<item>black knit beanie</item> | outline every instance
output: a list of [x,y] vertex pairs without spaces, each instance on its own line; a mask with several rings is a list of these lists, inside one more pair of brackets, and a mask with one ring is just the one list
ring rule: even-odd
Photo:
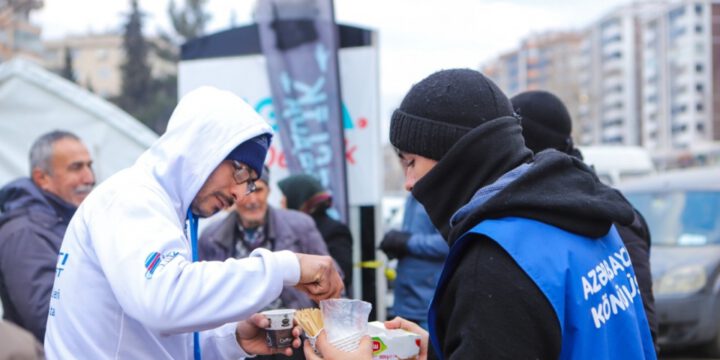
[[299,210],[306,201],[318,194],[327,192],[318,180],[311,175],[303,174],[295,174],[287,177],[278,182],[278,186],[286,199],[286,205],[288,209]]
[[412,87],[397,110],[392,114],[390,129],[390,141],[394,147],[401,151],[418,155],[439,161],[455,143],[470,130],[485,122],[502,117],[513,115],[511,103],[500,89],[493,82],[477,71],[469,69],[450,69],[434,73]]
[[571,136],[572,128],[571,118],[566,107],[558,97],[546,91],[528,91],[517,95],[511,99],[515,112],[521,117],[522,131],[527,146],[535,153],[548,149],[554,149],[568,153],[574,149]]

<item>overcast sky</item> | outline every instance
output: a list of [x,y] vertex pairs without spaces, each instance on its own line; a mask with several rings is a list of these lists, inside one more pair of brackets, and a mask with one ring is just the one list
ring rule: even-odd
[[[386,117],[398,104],[410,86],[436,70],[457,67],[478,68],[481,63],[517,46],[522,38],[534,32],[583,28],[610,10],[629,0],[588,0],[578,1],[548,0],[544,1],[524,0],[502,1],[462,0],[335,0],[336,18],[338,22],[376,29],[379,33],[380,51],[381,116]],[[129,8],[129,0],[45,0],[45,6],[33,16],[34,21],[43,26],[43,39],[53,39],[67,35],[93,32],[116,31],[121,28]],[[207,33],[227,29],[234,20],[239,26],[250,22],[255,0],[210,0],[207,9],[214,15]],[[144,30],[151,34],[160,28],[172,32],[166,12],[168,0],[140,0],[140,6],[148,15]]]

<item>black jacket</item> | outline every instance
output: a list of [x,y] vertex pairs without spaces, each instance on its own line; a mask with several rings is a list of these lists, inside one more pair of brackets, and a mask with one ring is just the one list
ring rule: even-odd
[[654,303],[654,295],[652,289],[652,277],[649,259],[650,257],[651,235],[647,224],[642,214],[634,209],[634,218],[632,223],[628,226],[616,224],[620,236],[627,249],[633,265],[640,290],[644,307],[653,339],[657,344],[657,337],[659,329]]
[[[617,191],[601,184],[593,172],[581,161],[554,150],[538,153],[531,167],[489,199],[450,226],[450,219],[456,211],[471,200],[478,190],[492,184],[504,174],[522,164],[533,161],[532,153],[525,147],[518,120],[510,116],[490,121],[474,129],[458,141],[430,172],[414,185],[413,195],[424,205],[433,221],[451,246],[463,234],[482,220],[512,216],[534,219],[583,236],[600,237],[606,234],[614,222],[629,225],[633,219],[633,210]],[[497,243],[480,235],[475,235],[460,261],[454,276],[450,278],[445,293],[438,299],[437,332],[445,359],[558,359],[562,340],[559,324],[553,309],[538,287]],[[528,246],[552,246],[552,244],[528,244]]]
[[0,190],[0,258],[0,295],[4,309],[4,318],[28,330],[42,343],[44,337],[50,297],[54,281],[59,249],[67,226],[76,208],[52,194],[42,191],[27,178],[14,180]]
[[331,257],[337,262],[344,274],[344,282],[346,294],[350,297],[352,287],[352,279],[353,275],[352,268],[352,236],[347,225],[340,222],[329,217],[324,210],[318,210],[311,215],[326,244]]

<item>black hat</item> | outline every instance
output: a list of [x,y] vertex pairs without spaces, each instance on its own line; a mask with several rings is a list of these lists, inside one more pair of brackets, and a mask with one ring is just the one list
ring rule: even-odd
[[288,209],[299,210],[303,210],[303,207],[307,201],[320,194],[329,195],[327,191],[315,177],[305,174],[297,174],[289,176],[278,182],[278,186],[286,199],[286,205]]
[[451,69],[436,72],[413,86],[403,100],[400,106],[392,115],[390,130],[390,141],[398,150],[415,154],[435,160],[440,160],[445,154],[462,136],[475,127],[490,120],[513,115],[511,103],[500,89],[489,79],[479,72],[471,69]]
[[571,119],[567,109],[563,103],[558,97],[547,91],[527,91],[513,97],[511,101],[516,113],[521,117],[522,131],[527,147],[536,153],[548,149],[554,149],[568,153],[574,148],[571,140],[572,124]]

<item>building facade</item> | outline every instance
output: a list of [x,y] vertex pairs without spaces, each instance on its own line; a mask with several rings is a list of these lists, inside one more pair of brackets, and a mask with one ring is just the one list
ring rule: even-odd
[[[578,119],[578,106],[580,99],[577,91],[581,75],[579,71],[580,62],[579,51],[582,41],[582,34],[575,32],[551,32],[533,35],[524,40],[518,50],[509,52],[490,62],[483,67],[482,71],[496,82],[498,86],[511,96],[523,91],[540,89],[552,92],[563,100],[571,113],[572,119]],[[573,126],[574,131],[578,126]]]
[[640,96],[642,87],[641,76],[643,49],[641,44],[642,30],[642,22],[645,17],[661,13],[665,8],[665,2],[636,2],[620,7],[602,17],[585,30],[582,52],[582,66],[580,71],[584,76],[579,89],[582,98],[587,100],[580,114],[581,133],[579,141],[583,145],[598,144],[642,145],[641,135],[644,125],[641,121],[642,105]]
[[515,50],[504,54],[485,65],[482,70],[510,95],[527,90],[542,89],[556,93],[567,105],[573,119],[573,135],[577,144],[584,145],[612,144],[642,146],[651,151],[659,163],[675,167],[683,156],[713,158],[720,162],[720,0],[681,0],[677,1],[651,1],[637,2],[619,7],[601,17],[581,31],[531,35]]
[[[82,86],[106,98],[116,97],[121,93],[122,85],[122,78],[121,67],[125,60],[125,54],[122,35],[110,34],[90,34],[92,35],[72,36],[59,40],[46,42],[44,62],[46,67],[57,72],[65,66],[66,52],[70,52],[75,81]],[[172,58],[177,56],[177,48],[170,43],[158,38],[148,39],[149,46],[148,60],[153,78],[159,78],[177,74],[176,61],[160,54],[170,54]]]
[[40,27],[31,23],[29,17],[30,13],[34,10],[42,8],[43,4],[43,0],[0,0],[0,62],[6,61],[15,57],[21,57],[39,63],[42,61],[43,46],[40,39],[41,29]]
[[665,12],[644,20],[643,33],[642,100],[643,104],[642,121],[646,125],[642,133],[643,144],[646,148],[669,155],[687,150],[699,150],[712,147],[713,142],[720,141],[720,68],[720,1],[700,0],[686,0],[669,5]]

